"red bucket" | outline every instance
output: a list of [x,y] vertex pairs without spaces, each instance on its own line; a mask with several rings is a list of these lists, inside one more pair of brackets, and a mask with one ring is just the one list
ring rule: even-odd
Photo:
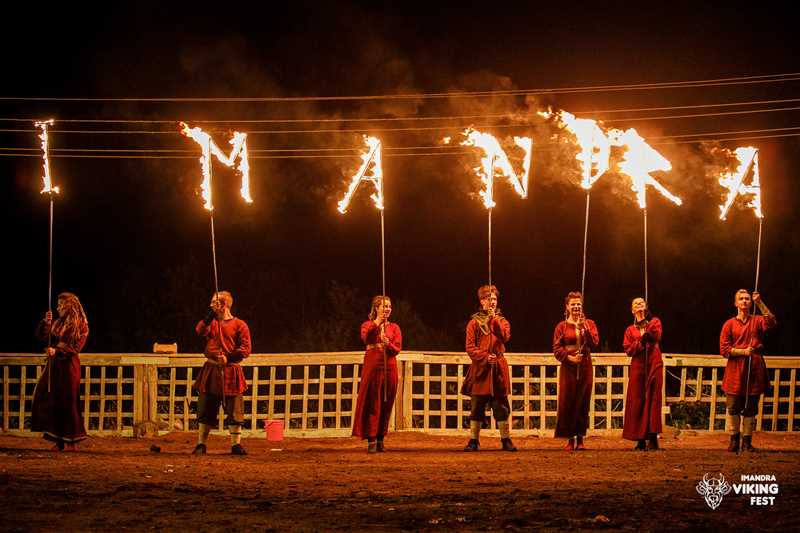
[[268,441],[283,441],[283,436],[284,420],[266,420],[265,423],[266,437]]

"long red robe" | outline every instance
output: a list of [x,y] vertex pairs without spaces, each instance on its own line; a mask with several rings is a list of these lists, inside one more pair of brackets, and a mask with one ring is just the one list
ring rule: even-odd
[[[200,321],[196,327],[197,334],[207,339],[204,354],[207,360],[201,369],[194,384],[194,388],[199,392],[220,395],[224,391],[224,396],[236,396],[242,394],[248,387],[243,371],[239,363],[250,355],[252,348],[249,326],[242,320],[234,317],[230,319],[222,321],[221,332],[218,320],[214,319],[210,324],[206,325],[204,321]],[[216,362],[221,354],[226,354],[227,362],[224,368]]]
[[577,338],[574,324],[563,321],[556,326],[553,336],[553,354],[561,363],[559,375],[557,422],[554,437],[559,438],[570,438],[577,435],[584,436],[589,425],[589,413],[593,384],[593,368],[591,356],[591,350],[599,345],[599,334],[594,321],[586,319],[585,323],[584,336],[581,351],[584,355],[582,362],[577,365],[567,361],[567,355],[573,355],[577,353],[577,349],[569,347],[577,346]]
[[662,326],[660,320],[654,316],[647,324],[646,330],[653,339],[644,343],[639,327],[632,325],[626,329],[623,344],[625,353],[631,357],[622,438],[636,441],[646,439],[648,433],[662,433],[661,409],[663,386],[663,362],[659,344],[662,336]]
[[[361,339],[367,347],[365,354],[353,423],[352,435],[364,438],[384,437],[387,433],[389,420],[397,391],[398,376],[396,356],[402,350],[402,335],[398,324],[389,322],[385,326],[385,334],[388,339],[385,347],[381,345],[380,328],[371,319],[361,325]],[[386,366],[384,367],[384,347],[386,353]],[[384,386],[386,390],[386,401],[384,401]]]
[[52,331],[51,344],[55,349],[55,355],[49,359],[48,365],[38,381],[33,397],[32,408],[31,431],[42,432],[45,439],[73,443],[82,440],[87,436],[80,408],[80,394],[81,372],[79,352],[84,346],[88,336],[88,326],[84,326],[80,331],[64,330],[62,322],[58,320],[52,323],[52,330],[44,320],[37,327],[37,336],[45,342]]
[[[472,360],[462,385],[461,394],[469,396],[476,395],[489,395],[495,398],[507,397],[510,392],[510,378],[507,360],[504,356],[506,343],[511,339],[510,324],[501,314],[487,321],[485,330],[474,316],[466,328],[466,351]],[[498,357],[493,363],[488,360],[490,353]]]
[[[720,354],[728,360],[726,366],[722,386],[724,393],[732,395],[758,395],[764,393],[768,385],[767,369],[763,356],[764,346],[763,342],[765,332],[775,326],[776,322],[774,315],[749,315],[747,320],[743,323],[737,316],[725,321],[720,334]],[[733,348],[745,349],[753,346],[753,353],[751,357],[749,382],[747,357],[734,356],[730,353]],[[747,383],[747,391],[744,390]]]

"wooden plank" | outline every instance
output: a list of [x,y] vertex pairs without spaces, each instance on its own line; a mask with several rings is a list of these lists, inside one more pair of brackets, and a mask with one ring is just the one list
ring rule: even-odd
[[341,394],[342,380],[342,365],[337,363],[336,368],[336,377],[335,400],[335,429],[341,429],[341,402],[342,398]]
[[184,431],[188,431],[190,428],[190,407],[192,399],[192,393],[193,379],[192,381],[193,368],[188,366],[187,370],[186,387],[186,394],[184,400],[184,425],[183,427]]
[[424,400],[423,409],[423,414],[424,418],[423,427],[424,431],[429,429],[429,401],[430,367],[430,363],[424,363],[424,383],[423,402]]
[[612,429],[612,419],[611,421],[613,404],[612,391],[612,366],[606,365],[606,425],[605,429]]
[[287,366],[286,369],[285,391],[286,395],[285,406],[285,413],[284,417],[285,421],[285,428],[289,429],[290,425],[291,415],[291,384],[292,366]]
[[120,434],[122,430],[123,392],[123,366],[117,366],[116,395],[116,430],[117,434]]
[[546,418],[547,414],[546,405],[546,365],[540,365],[540,375],[539,379],[540,385],[539,389],[540,391],[540,431],[546,431]]
[[718,372],[718,368],[712,368],[711,389],[710,409],[709,424],[708,431],[715,431],[715,423],[717,419],[716,409],[717,403],[717,394]]
[[523,371],[523,383],[524,387],[523,392],[523,429],[530,429],[530,412],[529,407],[530,393],[529,389],[530,385],[530,367],[525,364]]
[[796,369],[790,369],[790,376],[789,385],[790,389],[789,402],[788,419],[788,423],[787,432],[794,432],[795,405],[796,395]]
[[259,367],[255,366],[253,369],[251,391],[251,431],[258,431],[258,414],[257,409],[258,401],[257,403],[259,383]]
[[91,369],[87,366],[85,369],[84,398],[84,410],[83,414],[84,420],[84,427],[88,430],[90,426],[89,424],[90,406],[90,393]]
[[702,399],[703,370],[702,366],[697,369],[696,384],[696,388],[695,401],[700,402]]
[[680,391],[680,395],[679,397],[680,401],[685,401],[686,397],[687,373],[687,367],[682,367],[681,370]]
[[440,428],[445,429],[446,427],[446,363],[442,363],[440,366]]
[[413,389],[413,361],[405,361],[404,366],[404,370],[405,376],[404,380],[405,384],[403,401],[404,405],[404,417],[403,424],[405,429],[413,429],[412,395]]
[[461,364],[457,364],[457,387],[456,391],[457,405],[457,424],[456,429],[462,429],[463,419],[464,414],[463,411],[463,399],[461,393],[461,388],[463,384],[463,367]]
[[404,418],[404,404],[403,400],[405,397],[404,391],[405,383],[404,366],[406,363],[401,361],[397,361],[397,371],[398,381],[396,394],[392,412],[390,416],[390,421],[389,428],[395,431],[405,429],[403,426]]
[[781,370],[777,368],[774,371],[773,401],[772,418],[772,431],[777,431],[778,425],[779,400],[780,380],[780,374]]
[[171,367],[169,377],[170,386],[169,395],[168,419],[169,427],[168,431],[172,431],[175,426],[175,411],[174,406],[175,406],[176,372],[176,367]]
[[19,429],[24,429],[25,415],[26,382],[26,366],[22,365],[20,371],[20,379],[19,410],[18,414],[19,418]]
[[308,421],[308,400],[309,388],[308,390],[309,382],[309,365],[304,365],[303,384],[302,406],[301,421],[301,426],[302,430],[308,429],[307,423]]
[[[269,393],[268,406],[268,419],[273,419],[274,415],[274,403],[276,380],[276,366],[271,366],[270,369]],[[288,423],[286,423],[284,427],[288,428]]]
[[99,370],[101,371],[100,378],[99,410],[98,417],[98,428],[100,431],[104,431],[105,407],[105,389],[106,367],[104,366]]
[[325,394],[324,390],[325,380],[325,365],[320,365],[319,374],[319,386],[318,391],[319,395],[318,400],[317,426],[316,429],[321,431],[324,427],[323,421],[324,415],[324,404]]

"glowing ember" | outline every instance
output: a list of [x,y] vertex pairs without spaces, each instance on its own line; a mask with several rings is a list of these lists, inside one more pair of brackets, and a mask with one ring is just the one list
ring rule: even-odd
[[565,111],[554,113],[549,111],[538,113],[547,119],[555,115],[559,126],[566,129],[575,135],[577,142],[580,149],[575,158],[581,163],[582,175],[581,186],[585,189],[591,189],[592,185],[609,169],[611,142],[595,120],[579,118]]
[[[736,172],[723,174],[719,179],[719,183],[729,191],[725,203],[720,206],[721,212],[720,219],[725,220],[730,209],[738,195],[752,194],[752,199],[747,206],[753,208],[756,217],[763,218],[761,207],[761,198],[760,179],[758,161],[758,150],[753,147],[739,147],[734,151],[739,163]],[[744,181],[752,167],[752,179],[750,185],[745,185]]]
[[617,130],[609,130],[609,137],[612,145],[626,147],[627,149],[622,160],[619,164],[621,171],[632,178],[632,188],[636,193],[640,208],[646,208],[646,186],[650,185],[668,199],[678,205],[682,205],[682,200],[673,194],[651,176],[650,172],[671,170],[671,163],[652,147],[639,135],[635,129],[631,128],[625,131]]
[[473,146],[483,149],[485,155],[481,159],[481,165],[474,169],[485,186],[484,190],[480,192],[485,208],[490,209],[496,205],[493,199],[493,185],[495,170],[499,170],[501,175],[506,177],[520,197],[527,198],[528,190],[528,183],[532,153],[532,139],[528,137],[514,137],[514,143],[524,150],[522,173],[518,175],[513,168],[506,153],[500,145],[499,141],[492,135],[469,128],[463,134],[467,137],[460,145]]
[[200,160],[203,177],[203,181],[201,185],[202,196],[205,201],[204,207],[208,210],[213,210],[211,187],[211,154],[228,167],[233,167],[237,156],[239,160],[238,169],[242,176],[241,196],[248,203],[252,203],[249,187],[249,165],[246,133],[234,132],[233,137],[229,142],[232,146],[230,154],[226,156],[214,142],[210,135],[198,127],[191,128],[185,123],[181,121],[182,133],[199,144],[203,150]]
[[45,121],[36,121],[34,126],[40,128],[42,131],[39,137],[41,140],[43,163],[43,188],[41,193],[59,193],[59,188],[52,186],[49,164],[48,137],[47,130],[48,126],[52,126],[54,123],[54,119],[50,119]]
[[372,182],[376,189],[374,193],[370,196],[378,209],[383,210],[384,206],[383,199],[383,179],[381,155],[381,141],[374,137],[363,136],[367,148],[361,156],[362,162],[360,168],[352,178],[347,192],[342,200],[338,202],[338,209],[340,213],[345,214],[355,192],[362,181],[367,181]]

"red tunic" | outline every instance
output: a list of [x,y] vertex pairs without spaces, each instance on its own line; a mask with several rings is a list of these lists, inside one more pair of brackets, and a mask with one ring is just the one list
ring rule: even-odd
[[[772,328],[777,323],[774,316],[749,315],[747,320],[743,322],[737,317],[732,318],[725,322],[720,333],[720,354],[728,360],[725,371],[722,387],[724,392],[731,395],[758,395],[764,393],[768,384],[767,372],[765,362],[762,356],[764,349],[763,341],[765,331]],[[753,348],[748,390],[745,392],[745,385],[748,381],[748,370],[747,357],[731,355],[731,349],[745,349],[749,346]]]
[[589,412],[593,383],[593,369],[591,355],[591,350],[599,344],[599,334],[594,321],[586,319],[585,323],[584,334],[581,351],[584,355],[582,362],[578,365],[572,363],[567,360],[567,355],[574,355],[578,352],[576,330],[575,325],[564,321],[560,322],[555,329],[553,337],[553,349],[554,355],[561,363],[559,375],[557,422],[554,437],[559,438],[570,438],[577,435],[585,435],[589,424]]
[[[199,392],[221,395],[222,391],[222,379],[224,367],[224,396],[236,396],[242,394],[248,387],[245,378],[244,373],[239,363],[251,354],[251,340],[249,328],[245,322],[235,317],[223,321],[220,334],[219,322],[215,319],[207,326],[202,320],[197,324],[196,329],[197,334],[206,338],[207,342],[204,352],[207,360],[200,371],[194,384],[194,388]],[[216,362],[221,354],[226,355],[228,362],[223,366]]]
[[636,441],[646,439],[648,433],[662,433],[661,413],[663,382],[663,362],[659,345],[662,334],[662,326],[660,320],[654,317],[647,323],[646,330],[653,339],[648,342],[643,342],[639,326],[631,325],[626,329],[623,344],[624,350],[631,359],[624,417],[623,438]]
[[[388,342],[385,346],[386,356],[386,367],[384,367],[384,348],[380,336],[380,328],[371,319],[361,324],[361,339],[367,347],[365,354],[353,423],[352,435],[364,438],[384,437],[388,431],[389,419],[396,396],[398,378],[396,357],[402,348],[402,335],[398,324],[389,322],[385,327],[385,332]],[[384,402],[383,386],[386,387],[386,401]]]
[[[472,360],[462,386],[461,394],[471,396],[487,395],[497,398],[507,397],[510,392],[510,378],[507,360],[504,356],[506,343],[511,339],[510,324],[503,316],[498,315],[481,325],[482,319],[486,314],[476,313],[466,327],[466,351]],[[494,354],[497,358],[493,363],[488,360],[490,353]]]
[[[80,331],[68,330],[64,332],[61,320],[57,320],[52,325],[51,343],[55,350],[55,354],[49,361],[36,386],[32,404],[31,431],[43,431],[45,439],[76,442],[87,437],[80,407],[80,393],[81,373],[79,353],[88,338],[88,326],[84,325]],[[45,342],[51,331],[47,323],[42,320],[37,329],[37,336]]]

